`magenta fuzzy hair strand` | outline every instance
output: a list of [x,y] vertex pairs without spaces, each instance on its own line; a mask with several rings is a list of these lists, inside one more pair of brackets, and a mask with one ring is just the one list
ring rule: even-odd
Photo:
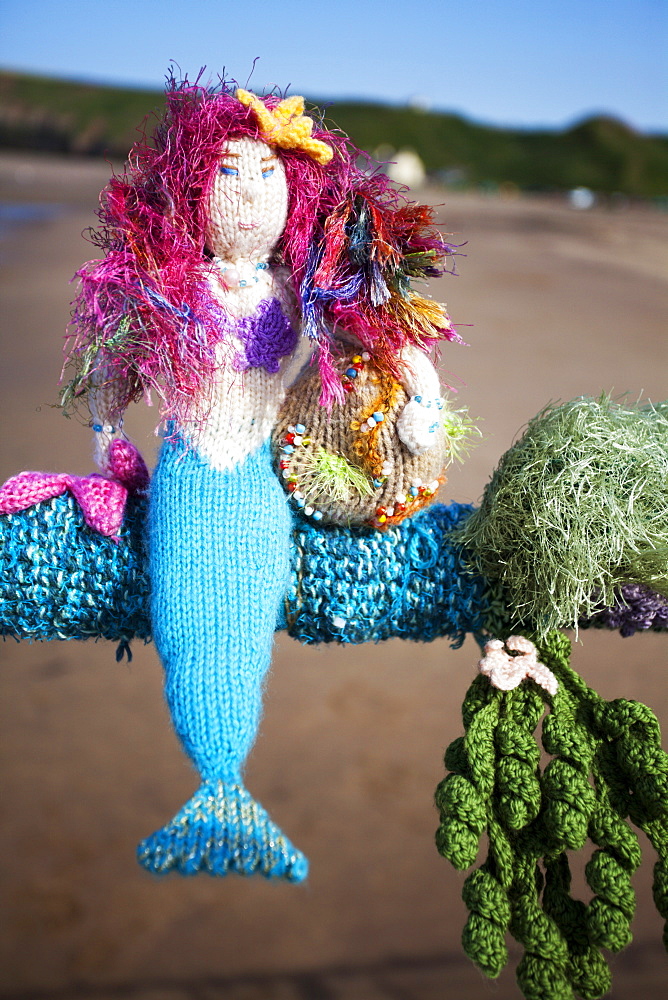
[[[92,386],[102,381],[112,389],[116,417],[120,416],[130,402],[155,391],[161,399],[164,419],[187,420],[193,402],[216,376],[216,349],[224,316],[208,285],[212,267],[205,240],[209,199],[225,142],[236,137],[260,138],[253,111],[235,99],[232,88],[222,81],[216,89],[169,79],[164,116],[151,137],[146,136],[132,149],[124,174],[112,178],[103,196],[99,227],[93,238],[106,256],[89,262],[77,273],[81,283],[73,307],[69,354],[74,376],[63,393],[63,406],[71,410]],[[302,151],[277,149],[285,168],[289,197],[288,221],[274,260],[288,268],[303,309],[303,329],[316,343],[323,384],[323,403],[342,398],[341,382],[334,361],[337,348],[330,332],[338,325],[374,351],[380,367],[398,376],[400,348],[412,342],[428,351],[439,339],[458,339],[446,315],[427,317],[420,298],[411,291],[409,279],[442,273],[444,256],[454,253],[434,227],[430,210],[404,202],[383,175],[364,172],[357,164],[360,154],[345,137],[316,122],[312,135],[334,149],[334,159],[322,166]],[[277,96],[263,98],[269,109],[280,102]]]

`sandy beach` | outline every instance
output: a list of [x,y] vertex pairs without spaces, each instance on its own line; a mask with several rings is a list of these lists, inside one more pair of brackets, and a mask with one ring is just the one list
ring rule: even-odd
[[[454,652],[445,640],[419,646],[400,642],[357,648],[304,648],[282,634],[277,641],[260,736],[247,769],[247,785],[311,860],[311,876],[300,888],[238,879],[152,879],[134,861],[136,842],[169,819],[196,788],[197,778],[177,743],[162,696],[160,665],[152,647],[135,645],[133,662],[116,664],[111,643],[1,644],[0,879],[5,918],[0,936],[0,996],[6,1000],[368,1000],[512,1000],[519,997],[513,961],[497,981],[489,982],[462,955],[459,940],[466,913],[460,895],[463,878],[435,852],[433,791],[443,776],[442,751],[461,730],[459,709],[479,655],[472,638]],[[463,467],[453,467],[442,499],[476,503],[498,459],[532,416],[549,402],[608,391],[659,400],[667,397],[668,216],[641,206],[572,211],[563,201],[428,191],[442,222],[461,248],[456,271],[433,282],[429,293],[445,302],[469,347],[445,346],[440,368],[485,434]],[[96,198],[110,171],[106,163],[4,154],[0,156],[1,233],[0,479],[25,469],[92,472],[90,429],[64,418],[55,404],[74,271],[96,252],[80,235],[95,222]],[[572,664],[605,698],[632,697],[649,704],[668,726],[668,636],[597,633],[582,633]],[[661,922],[651,900],[651,851],[641,836],[647,860],[634,880],[639,901],[632,945],[613,961],[613,1000],[660,994],[668,985],[668,963],[661,947]],[[155,456],[155,411],[137,408],[126,426],[150,464]]]

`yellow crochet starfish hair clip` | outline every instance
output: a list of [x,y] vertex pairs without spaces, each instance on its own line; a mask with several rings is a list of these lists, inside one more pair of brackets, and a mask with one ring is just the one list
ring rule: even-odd
[[281,101],[274,109],[268,109],[262,100],[252,93],[242,89],[237,89],[235,96],[243,105],[251,108],[256,117],[263,140],[270,144],[284,148],[302,150],[319,163],[324,165],[331,161],[335,152],[329,145],[311,136],[313,120],[304,114],[304,97],[294,96]]

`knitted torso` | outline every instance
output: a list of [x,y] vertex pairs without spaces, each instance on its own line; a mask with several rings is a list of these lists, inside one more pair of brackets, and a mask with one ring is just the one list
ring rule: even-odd
[[258,271],[258,281],[246,287],[228,291],[212,279],[212,290],[227,314],[217,351],[219,366],[213,384],[192,405],[193,420],[182,429],[186,438],[212,467],[222,470],[232,468],[258,449],[270,436],[286,391],[307,359],[310,349],[308,342],[299,340],[295,301],[287,282],[287,274],[278,268]]
[[284,228],[287,211],[287,190],[282,163],[265,143],[243,139],[227,143],[210,198],[210,219],[206,240],[216,268],[210,279],[210,291],[224,312],[216,354],[217,368],[213,381],[193,400],[189,410],[192,417],[179,431],[214,469],[232,469],[268,441],[287,387],[305,362],[309,347],[299,350],[297,302],[286,269],[269,267],[270,256]]

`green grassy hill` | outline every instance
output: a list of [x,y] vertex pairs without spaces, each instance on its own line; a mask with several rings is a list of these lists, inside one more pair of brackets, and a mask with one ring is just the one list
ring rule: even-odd
[[[668,136],[643,136],[617,120],[601,117],[588,119],[563,132],[495,128],[473,123],[457,115],[362,103],[343,102],[328,106],[325,113],[328,123],[336,123],[361,148],[372,153],[380,147],[411,148],[419,154],[429,172],[440,177],[455,177],[467,185],[512,183],[523,189],[562,190],[584,185],[602,193],[618,192],[631,196],[648,198],[668,196]],[[123,157],[138,137],[137,129],[145,117],[163,106],[160,91],[122,89],[0,72],[0,147]]]
[[0,71],[0,148],[35,149],[84,154],[124,157],[138,136],[136,130],[146,115],[162,107],[163,99],[160,91],[120,89]]

